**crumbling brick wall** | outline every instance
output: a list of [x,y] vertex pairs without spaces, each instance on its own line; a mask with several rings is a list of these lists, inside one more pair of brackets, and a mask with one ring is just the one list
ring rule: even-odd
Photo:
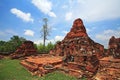
[[26,41],[12,54],[11,57],[12,59],[17,58],[18,58],[31,55],[35,55],[37,52],[37,51],[34,46],[34,43],[31,41]]
[[108,54],[109,55],[111,55],[115,58],[120,58],[120,38],[116,38],[113,36],[112,36],[109,41]]

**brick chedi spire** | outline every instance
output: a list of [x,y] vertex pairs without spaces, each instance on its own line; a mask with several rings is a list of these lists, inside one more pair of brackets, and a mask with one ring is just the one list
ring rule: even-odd
[[[60,42],[57,43],[54,49],[50,51],[50,55],[51,54],[55,56],[63,56],[63,61],[68,64],[67,65],[62,67],[67,67],[67,69],[72,70],[70,69],[74,69],[74,71],[78,70],[83,71],[82,73],[86,74],[87,75],[89,76],[87,77],[92,77],[92,76],[97,70],[99,66],[99,60],[97,60],[103,57],[104,47],[104,46],[100,44],[95,42],[90,38],[86,32],[86,30],[82,20],[79,18],[77,19],[73,22],[73,25],[70,31],[71,32],[68,32],[64,39]],[[93,74],[85,73],[86,71],[90,72],[91,73]],[[76,73],[79,74],[76,71],[75,75]]]
[[69,54],[73,55],[77,54],[78,55],[89,54],[87,55],[92,54],[98,55],[96,56],[99,58],[101,58],[103,54],[104,48],[104,46],[100,44],[95,42],[89,37],[87,33],[84,25],[82,20],[79,18],[74,21],[71,29],[70,32],[68,32],[64,39],[56,45],[55,49],[54,49],[51,51],[49,52],[52,53],[55,55],[65,56],[66,55],[69,53]]
[[88,36],[86,32],[86,30],[84,26],[83,21],[79,18],[77,19],[73,22],[73,25],[70,31],[66,36],[65,39],[68,39],[80,37],[87,37]]

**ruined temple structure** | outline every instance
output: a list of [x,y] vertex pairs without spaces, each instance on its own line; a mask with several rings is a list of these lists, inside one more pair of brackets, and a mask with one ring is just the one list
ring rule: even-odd
[[59,57],[48,55],[49,54],[45,55],[47,54],[41,54],[43,55],[33,56],[26,57],[26,59],[21,61],[20,63],[30,71],[32,75],[44,76],[46,74],[54,71],[57,70],[62,67],[62,62],[63,64],[62,57],[58,56]]
[[[79,18],[73,22],[73,25],[70,31],[61,42],[58,42],[55,47],[55,48],[50,51],[49,54],[44,54],[35,56],[31,56],[27,57],[23,60],[20,63],[25,67],[34,75],[44,76],[45,74],[58,70],[68,74],[74,76],[78,78],[82,78],[83,77],[87,78],[87,80],[120,80],[120,42],[120,38],[118,38],[112,37],[109,42],[109,48],[107,52],[108,57],[104,52],[104,46],[100,44],[95,42],[89,37],[87,33],[84,24],[83,26],[83,21]],[[34,47],[33,48],[33,43],[30,41],[25,41],[20,48],[18,48],[13,56],[23,56],[28,55],[35,54],[36,51]]]
[[100,60],[100,66],[97,73],[93,78],[93,80],[120,80],[120,59],[113,58],[112,56],[108,56],[110,57],[105,57],[101,59]]
[[106,57],[105,57],[101,59],[99,59],[100,65],[97,73],[93,78],[93,80],[120,80],[120,38],[116,38],[113,36],[112,36],[109,41],[108,45],[108,49],[107,52]]
[[104,51],[104,46],[100,44],[95,42],[91,39],[90,38],[87,33],[82,20],[80,18],[76,19],[73,23],[73,25],[70,31],[61,42],[58,42],[55,47],[55,49],[51,50],[50,53],[51,54],[55,56],[63,56],[63,60],[65,63],[64,65],[63,63],[63,68],[66,68],[63,70],[68,70],[68,73],[74,75],[78,77],[82,77],[80,75],[89,77],[93,77],[91,76],[96,73],[99,65],[99,60],[97,60],[101,58],[105,55],[103,55]]
[[18,48],[11,56],[12,59],[20,58],[26,56],[35,55],[37,52],[37,50],[36,50],[32,41],[26,41],[19,47]]
[[99,59],[100,65],[97,73],[94,77],[94,80],[120,80],[120,38],[116,38],[113,36],[112,36],[109,41],[108,46],[107,55],[106,53],[107,56],[101,59]]
[[112,36],[109,41],[108,54],[109,55],[111,55],[115,58],[119,58],[120,60],[120,38],[116,38],[113,36]]
[[83,21],[79,18],[75,20],[71,29],[69,33],[68,32],[64,39],[60,42],[58,42],[55,48],[56,49],[51,50],[50,53],[51,54],[61,56],[71,55],[75,57],[75,55],[86,55],[84,54],[90,55],[94,54],[98,57],[96,58],[102,58],[104,50],[104,46],[100,44],[95,42],[91,39],[90,38],[87,33],[85,28],[83,24]]

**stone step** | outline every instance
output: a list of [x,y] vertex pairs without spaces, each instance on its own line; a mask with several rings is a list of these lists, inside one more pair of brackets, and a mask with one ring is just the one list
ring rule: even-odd
[[27,68],[29,71],[33,72],[39,69],[38,68],[36,65],[31,65],[24,61],[21,61],[20,64]]

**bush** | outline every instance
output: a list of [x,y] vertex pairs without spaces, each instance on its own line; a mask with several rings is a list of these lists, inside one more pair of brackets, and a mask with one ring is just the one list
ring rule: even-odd
[[53,44],[50,42],[45,46],[41,43],[37,46],[38,52],[41,53],[47,53],[52,49],[54,48],[54,44]]
[[38,52],[42,53],[45,52],[46,49],[45,48],[43,45],[43,44],[40,43],[37,47],[38,51]]
[[51,43],[48,43],[46,47],[48,52],[56,46],[50,42]]

